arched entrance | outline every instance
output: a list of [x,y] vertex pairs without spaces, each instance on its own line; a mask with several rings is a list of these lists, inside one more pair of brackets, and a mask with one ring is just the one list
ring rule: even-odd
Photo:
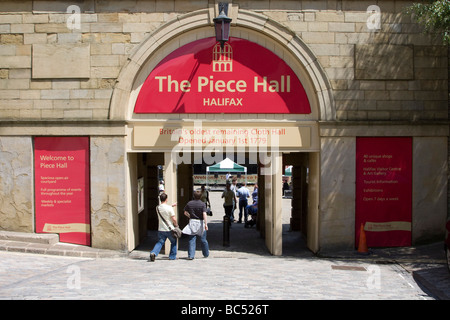
[[[311,108],[310,113],[268,113],[220,114],[170,113],[136,113],[135,108],[139,95],[149,75],[161,61],[184,45],[213,37],[212,19],[215,11],[211,8],[181,16],[165,25],[147,38],[133,53],[119,75],[118,82],[114,90],[110,111],[110,119],[121,119],[127,121],[127,144],[129,176],[128,209],[128,247],[131,251],[139,242],[139,220],[138,203],[135,196],[139,173],[140,157],[155,159],[159,157],[165,171],[166,191],[174,202],[178,198],[177,177],[177,160],[174,156],[174,148],[180,148],[179,144],[173,142],[173,134],[178,130],[196,131],[200,125],[202,130],[215,129],[220,131],[248,129],[258,131],[277,132],[284,129],[285,138],[267,146],[277,148],[266,152],[259,160],[265,173],[262,181],[264,193],[264,234],[269,251],[276,256],[282,254],[282,243],[281,198],[282,192],[283,154],[307,153],[309,172],[307,225],[302,227],[307,229],[307,245],[313,252],[318,250],[318,221],[319,159],[320,145],[318,121],[322,119],[333,120],[335,115],[330,86],[318,62],[304,43],[293,33],[263,15],[248,11],[240,10],[230,34],[237,39],[244,39],[264,48],[284,61],[303,86]],[[206,152],[207,146],[201,143],[199,149],[190,152]],[[248,142],[240,151],[248,152],[251,146]],[[177,156],[189,154],[183,150]],[[236,153],[240,145],[233,145]],[[181,83],[178,83],[178,90],[182,91]]]
[[[213,24],[212,20],[215,16],[214,9],[210,8],[182,15],[164,25],[153,33],[135,49],[122,69],[119,75],[118,80],[113,92],[109,116],[110,120],[128,120],[132,118],[132,113],[140,88],[150,72],[166,55],[183,45],[198,39],[214,36]],[[231,36],[236,34],[241,38],[247,38],[273,51],[275,50],[296,73],[308,94],[311,105],[315,107],[313,117],[317,120],[335,120],[335,109],[331,86],[324,71],[310,49],[296,34],[280,24],[259,13],[245,10],[239,10],[239,17],[233,17]]]

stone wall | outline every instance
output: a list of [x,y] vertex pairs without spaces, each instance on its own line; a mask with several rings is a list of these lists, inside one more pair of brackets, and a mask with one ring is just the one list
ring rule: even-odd
[[[33,232],[33,216],[32,137],[36,135],[91,135],[91,212],[92,246],[122,250],[126,249],[127,209],[126,141],[111,116],[111,98],[122,70],[132,53],[141,49],[140,45],[169,22],[176,28],[179,17],[187,13],[212,7],[215,1],[160,0],[8,1],[0,2],[0,119],[3,123],[0,132],[0,229]],[[251,1],[232,1],[234,19],[242,18],[239,12],[255,11],[267,26],[283,26],[282,32],[298,36],[311,51],[331,85],[333,116],[320,123],[321,148],[320,159],[321,174],[319,236],[322,248],[333,246],[352,247],[354,239],[354,209],[347,204],[354,201],[354,161],[355,137],[371,135],[377,136],[400,135],[413,136],[415,143],[415,201],[414,240],[427,240],[432,233],[438,234],[445,196],[435,194],[433,184],[445,189],[446,163],[441,151],[446,151],[448,130],[442,129],[449,117],[448,99],[449,51],[438,39],[422,33],[420,27],[401,11],[410,1],[376,1],[380,9],[380,29],[372,28],[373,13],[366,13],[371,1],[337,1],[257,0]],[[241,115],[214,115],[222,121],[239,120]],[[282,116],[256,115],[257,120],[283,120]],[[196,115],[181,115],[177,118],[196,119]],[[426,184],[428,192],[423,196],[420,189]],[[166,115],[154,115],[158,120],[165,120]],[[252,120],[251,115],[244,115],[246,121]],[[434,217],[427,217],[432,207]],[[188,40],[195,40],[192,31]],[[126,120],[121,114],[116,120]],[[120,129],[125,132],[125,122]]]
[[[353,132],[346,132],[348,128],[339,130],[338,137],[325,136],[321,140],[321,178],[319,218],[320,222],[319,233],[321,250],[329,250],[346,248],[350,249],[355,247],[355,193],[356,169],[355,165],[356,153],[356,136],[362,136],[366,134],[374,136],[412,136],[413,165],[412,212],[412,244],[415,245],[442,240],[447,209],[447,139],[444,127],[437,127],[421,130],[411,126],[380,126],[373,125],[369,129],[355,126]],[[322,129],[324,135],[327,135],[326,130]]]
[[119,137],[91,137],[90,144],[91,161],[90,165],[91,175],[91,225],[92,247],[121,250],[126,250],[126,228],[127,224],[126,205],[126,193],[125,158],[124,139]]
[[32,139],[29,137],[0,137],[0,230],[27,232],[33,232],[34,227],[33,202],[34,204],[33,193],[33,180],[32,165],[33,161],[32,152]]
[[322,147],[320,156],[321,160],[320,202],[319,219],[320,223],[319,228],[319,232],[320,246],[321,250],[328,250],[332,248],[353,248],[355,239],[354,233],[355,227],[355,205],[350,205],[355,203],[355,182],[356,166],[355,162],[356,154],[356,141],[355,137],[342,137],[338,138],[326,137],[321,140]]
[[436,138],[436,137],[418,137],[413,140],[413,221],[412,229],[413,231],[413,243],[428,243],[434,241],[440,241],[444,239],[444,235],[443,231],[445,224],[447,214],[447,157],[448,155],[446,146],[447,142],[447,137]]
[[[156,29],[181,14],[207,8],[210,1],[90,1],[75,2],[80,10],[79,26],[73,13],[66,13],[72,1],[0,1],[0,119],[26,119],[41,120],[68,119],[99,120],[108,119],[110,98],[118,75],[130,52]],[[292,30],[310,47],[328,76],[334,92],[337,120],[435,120],[448,118],[448,71],[448,49],[439,45],[439,40],[423,34],[417,24],[412,22],[410,17],[402,13],[402,8],[410,3],[405,1],[378,1],[381,12],[380,30],[369,29],[367,8],[372,3],[355,1],[233,1],[233,6],[246,10],[254,10]]]

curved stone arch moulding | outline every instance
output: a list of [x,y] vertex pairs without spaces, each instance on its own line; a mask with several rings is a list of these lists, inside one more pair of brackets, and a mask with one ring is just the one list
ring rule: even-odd
[[[163,25],[149,36],[138,46],[133,50],[121,71],[114,89],[110,107],[110,120],[124,120],[131,119],[137,97],[144,81],[156,65],[166,56],[178,48],[190,42],[200,39],[214,36],[214,29],[212,23],[213,9],[205,9],[179,16]],[[335,120],[335,110],[331,86],[324,71],[311,50],[295,33],[264,15],[250,11],[239,10],[236,21],[232,27],[232,35],[253,41],[271,50],[285,60],[288,65],[294,70],[304,86],[310,100],[313,116],[317,120]]]

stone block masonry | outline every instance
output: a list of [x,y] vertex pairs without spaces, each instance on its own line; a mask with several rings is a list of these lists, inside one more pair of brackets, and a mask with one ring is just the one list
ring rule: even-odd
[[[237,126],[243,123],[291,123],[314,122],[314,150],[309,150],[311,169],[316,172],[310,181],[320,184],[321,196],[308,198],[317,209],[317,249],[336,246],[350,247],[354,244],[353,221],[354,184],[355,138],[361,136],[413,136],[415,172],[414,220],[424,228],[413,227],[415,239],[424,239],[439,232],[437,220],[444,216],[441,206],[444,201],[433,188],[445,189],[447,173],[444,169],[448,142],[448,103],[449,51],[439,40],[423,33],[419,25],[402,11],[411,2],[391,0],[375,2],[380,10],[379,25],[374,28],[367,10],[373,3],[362,1],[233,1],[230,15],[233,19],[231,35],[257,43],[278,55],[296,72],[310,94],[314,110],[310,115],[278,114],[166,114],[138,115],[129,121],[133,102],[140,85],[158,62],[176,49],[188,43],[213,35],[214,1],[160,0],[125,1],[113,0],[65,1],[0,1],[0,192],[0,230],[34,233],[33,137],[49,135],[74,136],[89,136],[90,142],[92,246],[125,251],[132,243],[134,184],[132,179],[137,154],[156,150],[154,145],[149,149],[134,149],[131,139],[134,122],[178,122],[194,120],[228,122]],[[66,13],[70,6],[76,10]],[[431,211],[435,218],[428,218]]]
[[[15,119],[52,120],[65,118],[85,120],[107,120],[109,113],[110,92],[99,92],[106,82],[112,88],[130,52],[159,27],[180,15],[207,7],[207,3],[183,1],[141,1],[133,4],[112,0],[107,2],[99,1],[90,1],[80,4],[79,28],[70,27],[68,21],[72,16],[65,11],[72,3],[68,2],[24,1],[19,4],[13,1],[1,1],[0,6],[0,119]],[[448,51],[436,40],[421,33],[420,27],[401,11],[407,3],[401,1],[380,1],[379,6],[381,11],[380,30],[370,30],[367,26],[368,16],[366,3],[355,4],[352,0],[338,4],[325,1],[305,2],[286,1],[254,4],[249,2],[233,1],[236,8],[259,11],[275,22],[283,24],[297,34],[311,49],[324,69],[331,82],[335,100],[337,120],[446,120],[448,95]],[[58,85],[65,78],[72,86],[62,93]]]

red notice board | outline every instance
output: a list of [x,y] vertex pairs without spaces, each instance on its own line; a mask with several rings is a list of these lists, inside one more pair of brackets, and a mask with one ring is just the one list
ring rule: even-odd
[[361,223],[364,227],[368,247],[380,247],[411,246],[412,196],[412,137],[377,137],[375,138],[357,138],[356,147],[356,184],[355,247],[359,242]]
[[36,233],[58,233],[62,242],[86,245],[90,245],[90,206],[89,162],[89,137],[36,137],[34,141],[35,189]]

